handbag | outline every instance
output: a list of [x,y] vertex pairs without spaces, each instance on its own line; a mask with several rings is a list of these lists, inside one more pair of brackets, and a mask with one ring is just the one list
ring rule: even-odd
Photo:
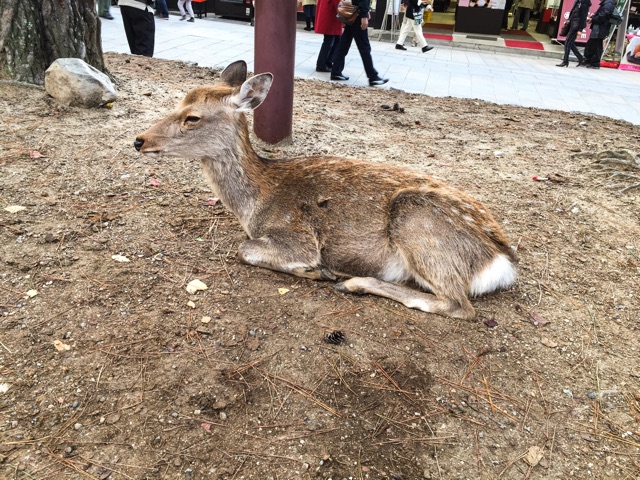
[[565,38],[568,34],[570,29],[570,23],[567,19],[563,25],[560,31],[560,36],[564,36]]
[[350,25],[354,24],[358,17],[359,13],[359,7],[355,5],[354,6],[350,0],[341,0],[338,5],[337,9],[337,13],[336,17],[345,25]]

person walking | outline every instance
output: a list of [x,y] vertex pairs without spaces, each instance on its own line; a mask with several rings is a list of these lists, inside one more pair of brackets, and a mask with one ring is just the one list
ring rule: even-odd
[[119,4],[126,36],[132,54],[147,56],[152,57],[154,52],[155,32],[154,11],[150,4],[150,0],[119,0]]
[[348,54],[351,44],[355,40],[370,86],[382,85],[388,82],[388,78],[381,78],[374,66],[371,54],[371,48],[368,35],[368,25],[370,14],[370,0],[352,0],[353,5],[357,6],[359,9],[358,17],[354,23],[350,25],[345,25],[343,32],[340,38],[330,76],[331,80],[345,81],[350,78],[342,74],[345,64],[346,55]]
[[[195,22],[194,16],[194,12],[192,6],[192,0],[178,0],[177,6],[181,14],[181,21],[186,20],[187,18],[187,12],[189,15],[188,22]],[[185,2],[186,4],[186,11],[185,8]]]
[[306,24],[305,31],[313,31],[314,29],[316,13],[316,0],[302,0],[302,4],[305,17]]
[[318,0],[316,11],[315,33],[324,35],[323,42],[319,52],[316,64],[316,71],[321,72],[330,72],[333,65],[333,61],[335,54],[342,32],[342,24],[337,17],[337,7],[340,0]]
[[615,4],[614,0],[601,0],[598,9],[588,21],[591,25],[591,32],[584,51],[584,62],[588,68],[600,69],[600,62],[603,52],[603,41],[608,36],[610,28],[610,18],[615,8]]
[[512,24],[512,29],[514,30],[518,29],[520,16],[524,12],[523,26],[520,30],[527,31],[528,27],[531,11],[535,6],[535,0],[520,0],[517,5],[516,10]]
[[114,18],[110,13],[111,0],[98,0],[97,5],[98,3],[98,11],[99,17],[101,17],[106,19],[113,20]]
[[423,12],[425,5],[423,4],[423,0],[407,0],[405,13],[403,21],[395,48],[399,50],[408,50],[403,44],[408,34],[413,33],[415,41],[422,50],[422,52],[427,52],[433,49],[434,47],[428,46],[423,33],[422,28]]
[[584,65],[584,58],[574,43],[579,32],[580,32],[586,27],[588,14],[591,4],[591,0],[576,0],[569,14],[567,21],[569,24],[569,31],[565,40],[563,61],[555,66],[562,67],[567,67],[569,64],[569,55],[571,50],[578,59],[578,66]]

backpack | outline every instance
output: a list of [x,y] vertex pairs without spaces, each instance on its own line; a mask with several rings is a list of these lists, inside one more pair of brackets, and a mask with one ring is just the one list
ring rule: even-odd
[[616,6],[609,19],[610,24],[615,26],[620,25],[623,19],[621,13],[620,9]]

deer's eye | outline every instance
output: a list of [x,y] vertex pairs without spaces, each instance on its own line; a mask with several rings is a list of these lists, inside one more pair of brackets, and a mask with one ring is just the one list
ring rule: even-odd
[[186,117],[185,122],[185,123],[189,123],[194,124],[200,121],[200,116],[190,115]]

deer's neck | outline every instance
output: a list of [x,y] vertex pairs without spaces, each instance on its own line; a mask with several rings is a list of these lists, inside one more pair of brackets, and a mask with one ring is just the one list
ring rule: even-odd
[[236,133],[232,141],[226,141],[222,143],[201,161],[205,173],[211,186],[224,205],[237,216],[244,230],[250,235],[248,226],[258,203],[266,188],[268,187],[264,173],[265,166],[263,160],[258,157],[249,140],[248,130],[244,121],[242,126]]

